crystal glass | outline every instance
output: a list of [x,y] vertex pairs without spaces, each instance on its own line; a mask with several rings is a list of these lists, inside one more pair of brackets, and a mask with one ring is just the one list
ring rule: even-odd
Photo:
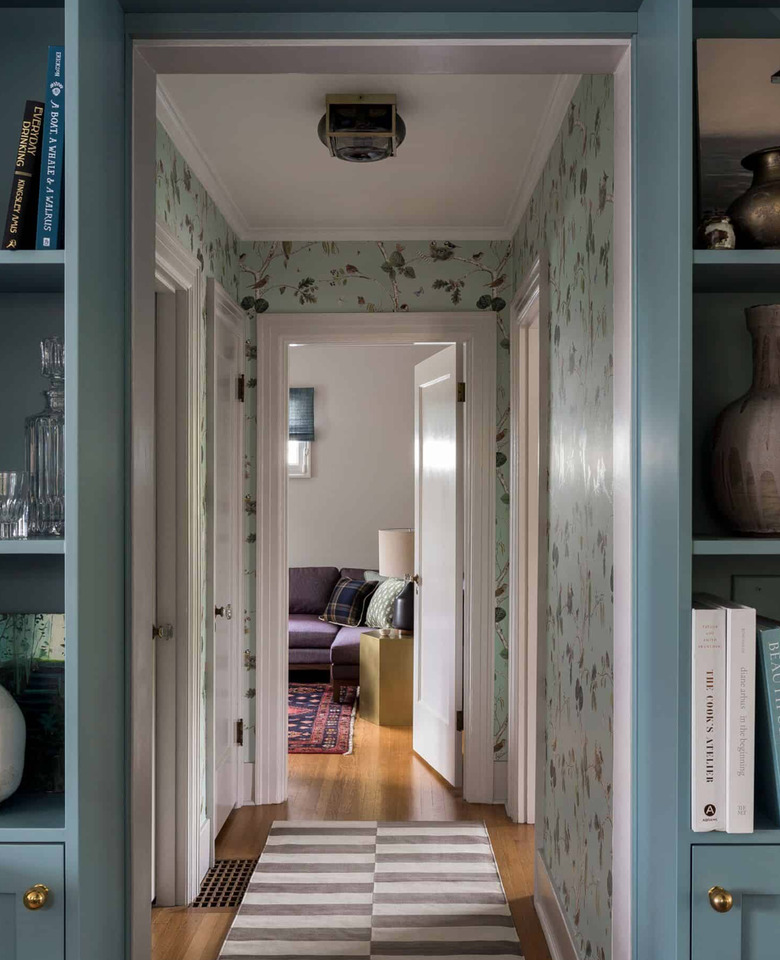
[[25,536],[26,528],[25,521],[27,502],[27,473],[19,471],[0,471],[0,540],[19,539]]
[[64,537],[64,348],[60,338],[52,337],[41,341],[42,374],[50,379],[51,388],[43,392],[47,404],[41,413],[27,418],[25,422],[27,464],[29,476],[29,510],[28,525],[30,537]]

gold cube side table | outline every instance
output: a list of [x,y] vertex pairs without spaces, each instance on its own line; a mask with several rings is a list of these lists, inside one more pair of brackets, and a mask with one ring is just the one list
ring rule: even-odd
[[413,719],[413,670],[414,638],[410,635],[398,638],[380,636],[378,631],[367,631],[360,636],[360,699],[359,710],[361,718],[377,725],[392,726],[411,726]]

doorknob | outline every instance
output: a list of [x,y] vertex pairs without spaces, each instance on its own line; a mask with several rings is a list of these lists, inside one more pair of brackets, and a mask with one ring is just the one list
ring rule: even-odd
[[709,889],[708,894],[710,904],[713,910],[719,913],[727,913],[733,908],[733,898],[732,894],[721,886],[715,885]]
[[218,607],[215,606],[215,617],[222,617],[227,620],[232,620],[232,604],[226,604],[226,605]]
[[35,884],[24,893],[23,898],[24,905],[28,910],[35,911],[41,909],[46,903],[50,892],[48,887],[43,884]]

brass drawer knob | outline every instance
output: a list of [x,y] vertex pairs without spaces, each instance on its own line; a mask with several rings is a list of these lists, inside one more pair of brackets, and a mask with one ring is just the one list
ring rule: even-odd
[[710,888],[708,892],[709,901],[712,909],[719,913],[727,913],[733,908],[733,897],[731,893],[722,887],[717,885]]
[[40,910],[46,903],[50,892],[48,887],[43,884],[35,884],[24,893],[23,898],[24,906],[29,910]]

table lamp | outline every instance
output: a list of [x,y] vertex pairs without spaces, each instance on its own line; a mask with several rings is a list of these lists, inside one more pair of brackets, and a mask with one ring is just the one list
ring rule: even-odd
[[402,579],[406,581],[403,589],[395,601],[392,626],[399,631],[412,632],[414,625],[414,531],[408,528],[379,530],[379,572],[381,576]]

